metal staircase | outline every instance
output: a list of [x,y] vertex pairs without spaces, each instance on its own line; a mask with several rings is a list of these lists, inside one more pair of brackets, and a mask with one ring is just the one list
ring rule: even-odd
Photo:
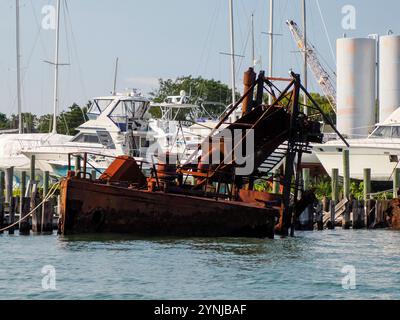
[[286,141],[277,148],[262,164],[258,169],[261,173],[266,175],[271,174],[274,170],[279,168],[282,165],[287,153],[288,146],[288,142]]

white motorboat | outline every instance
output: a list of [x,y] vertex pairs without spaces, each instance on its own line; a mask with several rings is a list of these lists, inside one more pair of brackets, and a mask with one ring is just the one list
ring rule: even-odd
[[377,124],[373,132],[367,138],[350,139],[346,139],[350,146],[349,148],[340,140],[330,141],[321,145],[315,145],[313,149],[326,171],[330,174],[334,168],[339,169],[339,175],[343,175],[343,165],[342,154],[343,150],[348,149],[350,156],[350,178],[362,180],[364,168],[371,168],[371,179],[374,181],[388,181],[392,178],[395,168],[399,167],[400,153],[400,107],[391,116],[381,123]]

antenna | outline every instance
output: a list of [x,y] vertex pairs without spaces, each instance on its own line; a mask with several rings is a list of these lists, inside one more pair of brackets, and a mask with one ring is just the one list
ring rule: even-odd
[[18,133],[21,134],[23,133],[22,106],[21,99],[21,64],[20,43],[20,4],[19,0],[16,0],[16,38],[17,70],[17,98],[18,112],[19,122]]
[[119,59],[118,57],[116,58],[114,74],[114,79],[112,95],[116,95],[117,80],[118,74]]

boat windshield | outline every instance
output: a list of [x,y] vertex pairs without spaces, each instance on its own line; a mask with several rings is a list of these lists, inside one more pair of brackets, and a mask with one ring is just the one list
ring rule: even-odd
[[88,116],[90,120],[94,120],[111,104],[113,100],[109,99],[95,99],[92,103],[88,111]]
[[400,127],[396,126],[380,126],[371,134],[371,138],[392,138],[390,139],[400,138]]
[[126,101],[121,101],[116,105],[114,109],[109,116],[114,123],[119,127],[122,132],[126,132],[128,127],[129,120],[137,118],[137,119],[143,117],[147,109],[147,103],[143,101],[139,101],[125,100]]

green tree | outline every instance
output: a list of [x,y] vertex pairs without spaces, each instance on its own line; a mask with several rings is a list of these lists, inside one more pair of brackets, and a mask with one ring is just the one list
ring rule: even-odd
[[[69,108],[69,110],[61,113],[57,118],[57,132],[60,134],[73,135],[77,134],[76,128],[82,124],[87,121],[87,106],[82,108],[75,103]],[[53,114],[42,115],[38,120],[38,131],[42,133],[46,133],[51,131],[53,119]]]
[[0,130],[2,130],[9,129],[10,127],[9,121],[7,117],[4,113],[0,113]]

